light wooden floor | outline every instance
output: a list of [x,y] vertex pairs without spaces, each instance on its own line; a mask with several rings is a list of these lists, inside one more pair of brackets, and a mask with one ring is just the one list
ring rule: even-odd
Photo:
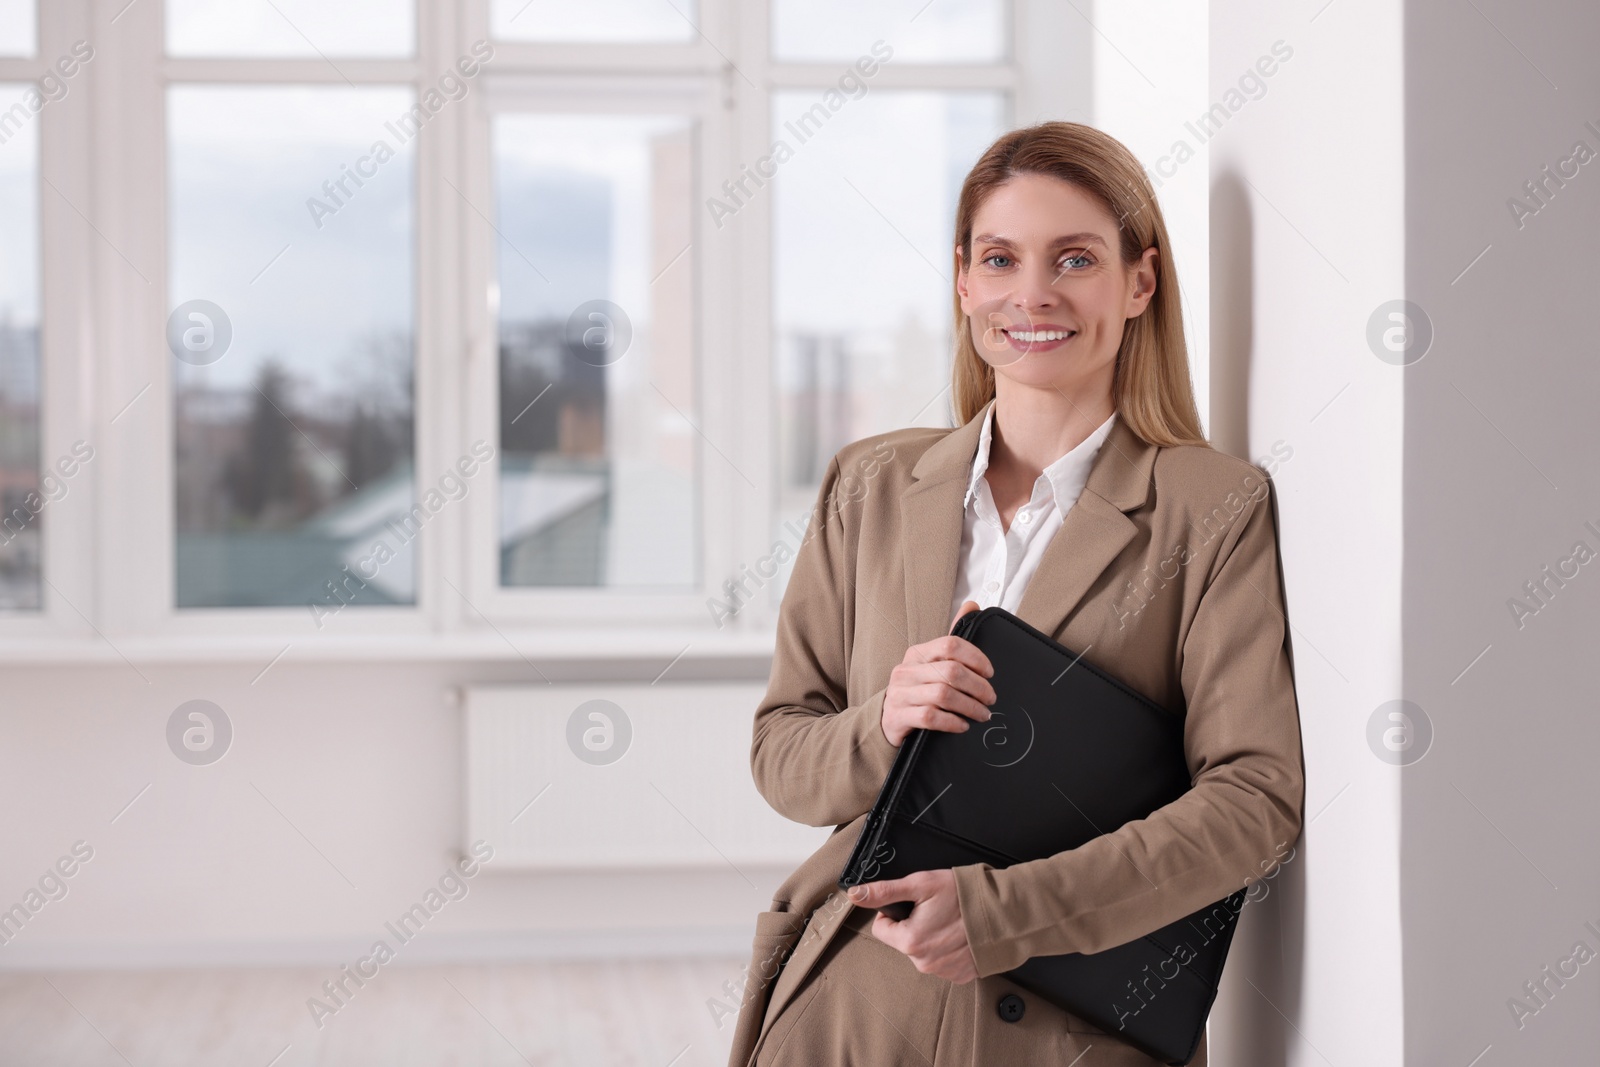
[[706,1002],[727,999],[722,984],[738,982],[745,960],[707,959],[384,968],[318,1029],[306,1004],[333,969],[60,972],[0,975],[0,1064],[33,1067],[312,1067],[446,1067],[515,1067],[725,1067],[735,1023],[730,1015],[718,1024]]

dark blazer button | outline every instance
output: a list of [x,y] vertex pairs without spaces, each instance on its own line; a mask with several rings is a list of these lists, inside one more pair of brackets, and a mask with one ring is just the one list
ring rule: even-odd
[[1014,994],[1005,994],[998,1002],[997,1008],[999,1016],[1005,1022],[1014,1023],[1022,1019],[1025,1012],[1025,1003],[1021,997]]

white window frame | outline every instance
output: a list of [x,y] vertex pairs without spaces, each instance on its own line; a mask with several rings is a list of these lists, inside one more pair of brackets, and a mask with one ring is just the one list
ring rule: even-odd
[[[654,72],[600,77],[583,73],[548,73],[523,67],[499,70],[469,117],[467,190],[477,208],[462,234],[465,319],[472,344],[466,370],[471,436],[498,444],[498,331],[488,298],[496,267],[497,237],[483,216],[496,217],[490,142],[492,121],[500,114],[656,114],[685,116],[693,124],[695,200],[685,208],[699,212],[706,172],[715,168],[715,146],[726,143],[727,114],[719,101],[716,71]],[[500,585],[498,477],[467,498],[470,550],[466,554],[470,592],[463,586],[464,609],[495,619],[528,624],[544,619],[599,626],[624,624],[693,626],[706,613],[704,592],[652,592],[610,588],[510,587]],[[730,556],[730,542],[717,504],[733,497],[736,478],[697,434],[726,446],[738,436],[725,417],[737,400],[723,373],[729,365],[727,331],[719,327],[714,309],[726,298],[732,263],[727,250],[706,245],[696,216],[687,261],[674,269],[694,269],[695,407],[685,413],[695,426],[698,553],[697,570],[703,572]]]
[[[695,647],[697,654],[760,655],[770,651],[773,610],[759,599],[719,630],[706,607],[725,579],[769,550],[777,495],[773,434],[770,196],[758,196],[713,234],[704,205],[727,178],[770,148],[772,92],[834,85],[847,63],[778,63],[771,58],[769,6],[752,0],[700,0],[697,36],[685,44],[575,45],[502,41],[464,99],[437,115],[418,138],[415,229],[415,470],[421,491],[479,439],[498,445],[496,332],[487,297],[495,266],[489,126],[495,110],[680,112],[696,123],[695,263],[699,517],[701,589],[686,595],[603,589],[502,588],[498,580],[497,463],[477,474],[464,505],[439,512],[418,540],[416,605],[352,607],[317,631],[306,608],[174,609],[171,360],[163,342],[166,313],[166,88],[172,83],[426,85],[489,35],[488,0],[418,0],[417,49],[410,59],[242,59],[166,57],[162,0],[50,0],[41,3],[38,56],[0,60],[0,81],[32,80],[79,38],[91,41],[97,55],[69,96],[40,114],[41,166],[73,206],[42,185],[42,457],[47,461],[81,438],[96,444],[96,458],[45,522],[43,610],[0,616],[0,637],[25,639],[11,653],[106,661],[261,656],[292,647],[317,658],[629,658]],[[1064,89],[1061,47],[1029,29],[1065,26],[1046,0],[1011,0],[1007,58],[982,64],[886,63],[873,78],[873,89],[990,89],[1005,93],[1007,123],[1089,113],[1088,25],[1071,45],[1086,61]],[[740,457],[736,473],[717,453]]]
[[[92,427],[96,377],[81,329],[90,316],[89,295],[82,271],[92,255],[91,242],[98,240],[86,215],[91,211],[92,182],[82,162],[87,158],[92,79],[89,67],[79,67],[63,99],[48,104],[31,119],[38,142],[38,164],[43,176],[37,183],[39,275],[40,468],[70,454],[75,441],[85,441],[95,449],[95,457],[70,479],[66,496],[47,505],[41,520],[41,608],[35,611],[0,612],[0,640],[57,636],[77,646],[93,640],[98,611],[93,566],[97,473],[106,451]],[[74,41],[91,39],[86,3],[38,4],[34,55],[26,58],[0,57],[0,84],[36,83],[59,58],[70,54]]]

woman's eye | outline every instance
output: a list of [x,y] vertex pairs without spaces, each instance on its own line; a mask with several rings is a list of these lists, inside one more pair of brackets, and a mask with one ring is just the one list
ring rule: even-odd
[[983,260],[984,263],[989,264],[996,260],[1008,260],[1010,257],[997,253],[996,254],[992,254]]
[[1071,267],[1072,264],[1081,262],[1081,266],[1074,269],[1083,269],[1093,262],[1087,255],[1075,255],[1077,256],[1064,257],[1061,261],[1064,266]]

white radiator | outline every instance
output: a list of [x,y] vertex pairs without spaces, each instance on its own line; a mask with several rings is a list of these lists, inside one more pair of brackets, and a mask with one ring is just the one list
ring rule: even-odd
[[824,843],[831,829],[794,824],[776,814],[754,788],[749,761],[753,715],[766,687],[760,683],[604,685],[470,686],[463,691],[466,765],[466,844],[482,839],[494,847],[493,869],[550,870],[734,866],[767,864],[793,867]]

